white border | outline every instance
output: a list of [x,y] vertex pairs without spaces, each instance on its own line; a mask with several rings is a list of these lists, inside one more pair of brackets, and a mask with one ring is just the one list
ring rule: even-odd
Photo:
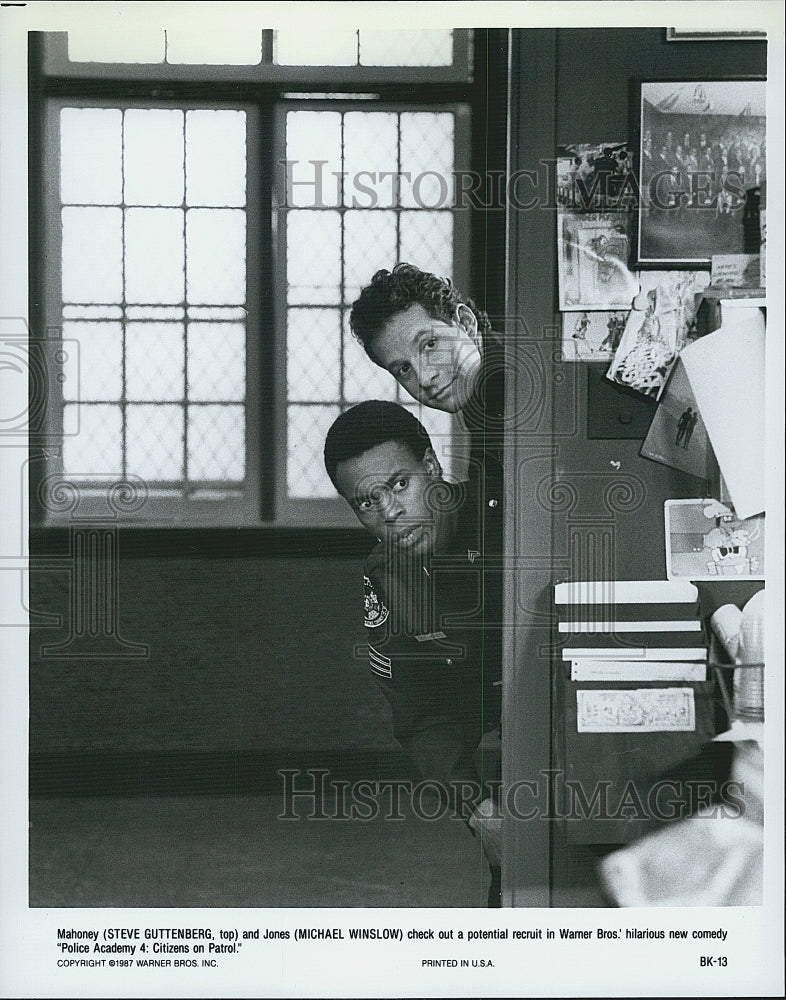
[[[768,429],[770,509],[782,515],[768,525],[770,619],[767,702],[765,795],[768,809],[764,907],[755,909],[610,911],[587,910],[419,911],[352,911],[352,924],[383,927],[522,928],[672,927],[728,929],[726,969],[700,970],[696,947],[643,942],[485,941],[466,946],[464,954],[495,965],[461,971],[421,968],[422,944],[366,942],[362,948],[334,943],[260,946],[215,974],[192,979],[170,970],[107,979],[89,971],[65,973],[54,969],[54,937],[57,926],[297,926],[305,922],[328,926],[348,924],[347,911],[299,911],[165,910],[28,910],[27,902],[26,630],[0,628],[2,683],[0,730],[3,773],[0,938],[0,993],[4,996],[410,996],[636,996],[780,996],[783,992],[783,826],[782,765],[783,641],[778,629],[783,588],[783,339],[772,337],[767,367],[771,422]],[[0,248],[0,316],[24,316],[27,310],[26,93],[27,30],[65,30],[81,21],[122,33],[139,19],[198,24],[206,32],[247,19],[272,27],[325,19],[325,24],[420,25],[435,23],[472,27],[479,20],[477,3],[334,3],[330,4],[37,2],[0,8],[0,204],[3,238]],[[484,3],[481,20],[488,26],[679,26],[682,30],[770,28],[768,247],[770,260],[768,298],[772,316],[783,317],[783,288],[772,286],[783,262],[783,3],[778,0],[691,2],[593,2],[556,4],[550,2]],[[18,556],[24,447],[1,447],[2,520],[0,555]],[[18,602],[18,581],[0,599]],[[14,402],[25,403],[22,388]]]

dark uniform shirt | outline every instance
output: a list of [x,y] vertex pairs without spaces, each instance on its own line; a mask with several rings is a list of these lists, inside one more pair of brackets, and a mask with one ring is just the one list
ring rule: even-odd
[[456,485],[442,484],[434,497],[449,530],[440,533],[445,540],[435,551],[425,556],[413,556],[398,548],[381,542],[371,553],[365,566],[365,623],[368,631],[370,668],[392,708],[395,737],[412,754],[424,777],[446,776],[453,764],[437,761],[430,776],[418,760],[418,753],[432,759],[444,752],[435,748],[441,733],[452,732],[460,745],[460,755],[471,755],[484,733],[499,722],[501,661],[499,607],[487,608],[498,600],[500,573],[487,571],[484,541],[487,508],[481,505],[477,480]]
[[483,338],[482,362],[479,378],[472,396],[462,411],[462,418],[471,438],[470,462],[468,476],[471,481],[478,481],[481,501],[485,515],[484,531],[485,554],[502,556],[503,469],[505,418],[504,405],[505,361],[503,344],[492,331],[487,331]]

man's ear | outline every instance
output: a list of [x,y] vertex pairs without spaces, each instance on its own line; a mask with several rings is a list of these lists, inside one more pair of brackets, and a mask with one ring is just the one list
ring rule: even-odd
[[456,321],[464,330],[475,344],[480,347],[480,340],[476,316],[470,308],[465,303],[459,303],[456,308]]
[[435,453],[432,448],[427,448],[424,454],[422,461],[425,471],[431,476],[435,478],[442,478],[442,470],[441,465]]

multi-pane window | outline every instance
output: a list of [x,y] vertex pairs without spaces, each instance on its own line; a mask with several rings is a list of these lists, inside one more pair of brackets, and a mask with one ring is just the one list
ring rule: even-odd
[[[287,448],[286,486],[288,498],[330,497],[334,492],[321,464],[320,449],[329,425],[344,408],[367,398],[395,399],[416,411],[437,442],[445,445],[451,435],[450,416],[418,407],[385,372],[373,366],[349,330],[350,306],[374,272],[402,260],[452,279],[456,221],[451,180],[455,162],[456,118],[455,110],[286,110],[284,117],[286,175],[285,204],[279,230],[286,257]],[[450,449],[443,450],[443,463],[450,470]]]
[[[231,101],[228,82],[212,101],[200,84],[200,98],[123,83],[125,71],[112,64],[117,97],[89,95],[67,79],[83,57],[86,77],[99,74],[96,56],[74,39],[60,78],[68,84],[44,100],[42,137],[44,233],[48,250],[43,283],[45,328],[62,330],[62,377],[50,387],[50,426],[62,440],[46,471],[78,484],[81,496],[101,500],[110,481],[133,477],[145,481],[148,500],[135,520],[165,524],[352,523],[323,470],[322,449],[327,428],[341,411],[368,397],[396,399],[416,412],[430,431],[450,473],[455,429],[450,416],[420,407],[368,359],[349,331],[350,305],[377,269],[405,260],[465,284],[469,219],[455,208],[453,171],[469,166],[469,105],[454,101],[393,104],[369,93],[286,93],[273,86]],[[457,32],[431,32],[417,42],[407,32],[382,34],[351,31],[353,50],[347,73],[391,64],[455,69]],[[283,66],[290,91],[296,63],[312,74],[320,61],[343,66],[338,50],[327,53],[325,39],[262,32],[262,61],[273,75]],[[164,75],[190,59],[187,40],[164,37]],[[146,81],[153,68],[142,61],[128,70]],[[188,65],[189,82],[199,78],[196,63]],[[206,66],[205,79],[216,80],[217,66]],[[235,68],[219,66],[218,78]]]
[[51,132],[59,137],[59,224],[51,228],[59,235],[59,317],[65,344],[62,391],[62,474],[85,488],[108,477],[137,476],[146,482],[150,499],[188,501],[219,496],[226,500],[252,493],[247,460],[247,111],[239,109],[71,106],[57,102],[49,108]]
[[291,29],[210,32],[180,28],[166,30],[152,26],[146,28],[136,25],[133,33],[103,32],[92,23],[88,30],[70,30],[67,45],[67,60],[73,64],[126,63],[142,65],[213,65],[295,67],[446,67],[464,74],[469,32],[449,29],[311,29],[301,26]]

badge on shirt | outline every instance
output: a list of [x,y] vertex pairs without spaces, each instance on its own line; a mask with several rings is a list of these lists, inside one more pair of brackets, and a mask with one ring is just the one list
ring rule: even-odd
[[374,590],[371,580],[368,576],[364,576],[364,623],[366,627],[375,628],[380,626],[385,623],[389,615],[389,611]]

